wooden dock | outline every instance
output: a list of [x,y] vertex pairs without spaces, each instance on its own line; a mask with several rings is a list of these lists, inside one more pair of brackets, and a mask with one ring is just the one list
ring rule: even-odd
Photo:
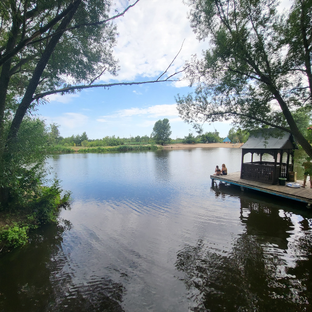
[[[213,175],[210,176],[213,186],[216,181],[220,181],[228,184],[233,185],[239,186],[242,190],[249,189],[289,199],[301,202],[302,203],[306,203],[309,208],[312,204],[312,190],[309,186],[309,180],[305,188],[299,187],[301,188],[293,188],[285,186],[277,185],[272,185],[260,182],[254,181],[245,180],[240,178],[240,172],[236,172],[226,175],[219,175],[221,176]],[[296,181],[301,185],[303,184],[303,181]]]

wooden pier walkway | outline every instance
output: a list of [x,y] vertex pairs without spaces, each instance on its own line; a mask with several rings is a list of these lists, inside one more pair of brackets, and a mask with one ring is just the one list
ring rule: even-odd
[[[249,189],[269,194],[305,203],[310,207],[312,204],[312,190],[309,186],[309,180],[306,187],[307,188],[293,188],[285,186],[277,185],[272,185],[260,182],[247,180],[240,178],[240,172],[236,172],[226,175],[219,175],[221,176],[213,175],[210,176],[213,185],[217,181],[222,181],[222,182],[241,187],[242,190]],[[296,181],[301,185],[303,184],[303,181]]]

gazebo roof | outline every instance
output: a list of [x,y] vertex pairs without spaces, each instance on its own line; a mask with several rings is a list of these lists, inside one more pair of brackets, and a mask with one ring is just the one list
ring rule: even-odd
[[297,147],[293,138],[292,134],[281,130],[274,129],[273,127],[269,129],[263,129],[252,133],[246,143],[242,147],[242,149],[269,150],[296,149]]

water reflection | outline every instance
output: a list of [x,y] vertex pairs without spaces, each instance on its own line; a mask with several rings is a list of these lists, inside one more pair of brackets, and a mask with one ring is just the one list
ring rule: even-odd
[[143,153],[64,155],[51,159],[64,188],[72,191],[73,202],[70,210],[62,211],[60,217],[71,221],[45,227],[35,233],[29,246],[0,257],[0,311],[123,311],[131,312],[160,311],[241,311],[258,311],[298,310],[311,309],[307,302],[311,302],[311,238],[312,215],[271,198],[266,201],[260,196],[224,186],[211,190],[210,175],[216,164],[226,163],[231,172],[239,170],[241,155],[240,150],[222,149],[182,151],[181,150]]
[[[57,225],[49,225],[37,231],[32,235],[30,244],[26,247],[5,255],[0,262],[0,311],[48,311],[123,311],[121,305],[123,293],[125,292],[124,286],[104,277],[100,278],[91,278],[87,283],[78,285],[74,283],[69,260],[69,255],[64,252],[63,247],[63,236],[66,231],[70,230],[71,226],[70,222],[63,220]],[[21,266],[21,258],[23,261]]]
[[200,238],[196,245],[185,245],[177,254],[176,268],[184,274],[183,280],[188,290],[188,296],[192,303],[190,309],[194,311],[311,311],[312,293],[312,226],[311,219],[302,218],[291,213],[271,206],[264,202],[251,200],[241,194],[241,220],[246,226],[245,232],[233,240],[233,248],[229,253],[216,247]]
[[154,160],[155,166],[155,175],[160,182],[163,181],[168,181],[170,177],[170,176],[169,155],[170,151],[165,150],[155,151],[155,156]]

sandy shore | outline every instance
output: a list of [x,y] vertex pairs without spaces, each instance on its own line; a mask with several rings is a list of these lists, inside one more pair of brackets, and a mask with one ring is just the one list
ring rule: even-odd
[[234,143],[236,144],[228,143],[199,143],[197,144],[171,144],[165,145],[164,144],[163,149],[181,149],[200,148],[239,148],[244,144],[242,143]]

